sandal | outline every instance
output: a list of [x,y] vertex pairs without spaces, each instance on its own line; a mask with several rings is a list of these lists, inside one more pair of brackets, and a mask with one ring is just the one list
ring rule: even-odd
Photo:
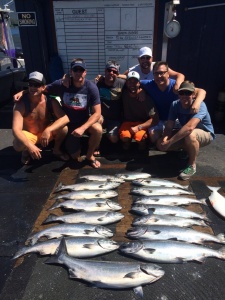
[[87,159],[87,157],[84,161],[85,163],[93,168],[97,169],[101,167],[101,163],[97,160],[96,159],[92,160],[93,159]]
[[96,157],[101,157],[101,155],[100,150],[98,150],[96,149],[93,155]]

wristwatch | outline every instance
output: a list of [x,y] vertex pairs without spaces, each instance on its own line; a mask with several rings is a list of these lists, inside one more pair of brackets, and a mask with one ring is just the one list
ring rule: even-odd
[[142,130],[142,125],[139,125],[138,128],[139,131]]

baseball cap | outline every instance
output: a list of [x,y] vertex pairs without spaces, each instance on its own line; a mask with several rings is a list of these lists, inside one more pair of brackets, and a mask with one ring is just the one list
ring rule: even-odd
[[110,68],[114,68],[115,69],[119,72],[120,68],[120,66],[116,61],[110,60],[106,63],[106,68],[105,66],[106,69]]
[[86,65],[84,60],[82,59],[76,59],[72,61],[71,64],[71,69],[74,69],[76,67],[80,67],[84,69],[85,71],[86,69]]
[[43,84],[43,86],[46,82],[46,81],[43,74],[37,71],[35,71],[29,74],[29,76],[28,81],[32,81]]
[[183,90],[187,90],[193,92],[194,92],[195,88],[194,85],[195,84],[185,81],[182,83],[181,84],[178,90],[179,91]]
[[130,71],[127,76],[127,80],[131,78],[135,78],[139,81],[140,80],[140,76],[139,73],[138,73],[135,71]]
[[152,50],[148,47],[141,47],[143,48],[139,49],[139,57],[141,57],[145,55],[147,55],[151,57],[152,55]]

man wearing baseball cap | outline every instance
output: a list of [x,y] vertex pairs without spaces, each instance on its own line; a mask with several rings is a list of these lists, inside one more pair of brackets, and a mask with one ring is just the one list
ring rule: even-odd
[[[215,137],[213,126],[206,106],[204,102],[202,102],[198,111],[199,112],[194,113],[190,110],[195,100],[195,87],[193,83],[186,80],[180,86],[178,91],[179,99],[173,102],[170,108],[169,115],[162,138],[157,141],[157,148],[161,151],[167,151],[183,149],[188,153],[188,163],[185,169],[179,174],[178,179],[187,180],[196,173],[196,162],[200,147],[203,147],[209,144]],[[172,130],[176,119],[178,119],[182,127],[177,131]]]
[[[154,61],[153,63],[153,57],[151,48],[145,46],[141,48],[140,47],[138,54],[138,64],[130,68],[126,71],[125,70],[124,75],[126,75],[131,71],[136,71],[140,76],[140,80],[150,80],[154,79],[153,72],[153,67],[155,63]],[[183,74],[175,71],[170,68],[168,70],[169,75],[176,80],[175,89],[177,91],[180,85],[182,81],[183,82],[185,78]]]
[[140,75],[134,71],[128,72],[126,84],[122,97],[124,121],[121,126],[119,130],[120,138],[123,144],[123,149],[127,151],[130,147],[133,138],[138,144],[139,150],[145,150],[147,138],[147,129],[152,126],[156,125],[158,122],[158,115],[155,108],[154,104],[150,97],[145,91],[140,88]]
[[[61,107],[58,101],[54,99],[48,99],[43,93],[45,86],[45,79],[42,73],[36,71],[29,74],[28,83],[28,92],[23,95],[20,101],[15,103],[13,111],[13,123],[12,130],[15,138],[13,142],[14,149],[19,152],[22,152],[21,162],[24,164],[28,164],[31,159],[40,159],[42,150],[41,148],[47,146],[51,140],[54,140],[53,154],[65,162],[69,159],[69,156],[61,151],[61,145],[67,134],[67,128],[66,126],[69,121],[69,119]],[[50,117],[53,112],[55,119],[54,123]]]
[[61,79],[54,82],[46,86],[46,92],[51,94],[60,96],[62,102],[62,106],[71,121],[68,125],[68,134],[66,138],[65,145],[67,151],[73,159],[80,161],[81,146],[80,139],[86,132],[89,136],[89,141],[85,161],[89,165],[94,168],[99,168],[101,165],[99,161],[95,159],[94,154],[95,149],[98,147],[101,140],[102,132],[102,128],[101,124],[97,122],[101,115],[101,108],[99,92],[95,84],[85,78],[87,73],[86,64],[82,58],[76,58],[71,62],[70,69],[71,81],[68,87],[64,86]]

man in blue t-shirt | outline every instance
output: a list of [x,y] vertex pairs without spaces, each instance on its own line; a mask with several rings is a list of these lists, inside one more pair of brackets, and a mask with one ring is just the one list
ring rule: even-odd
[[[155,126],[149,128],[149,134],[151,142],[155,143],[157,139],[161,136],[165,126],[165,122],[167,121],[170,107],[173,101],[179,98],[177,93],[175,89],[176,81],[170,78],[168,73],[169,68],[167,63],[163,61],[159,61],[154,64],[153,71],[154,80],[141,80],[141,86],[151,97],[157,109],[159,116],[160,122]],[[195,88],[195,93],[196,99],[192,106],[192,112],[196,112],[199,110],[200,104],[204,99],[206,94],[204,90],[199,88]]]
[[68,125],[68,134],[65,142],[66,150],[71,156],[75,160],[80,158],[80,139],[86,131],[90,136],[89,139],[88,148],[85,160],[88,164],[94,168],[100,168],[100,163],[93,155],[96,148],[98,147],[101,140],[102,132],[102,126],[97,122],[101,115],[101,108],[99,92],[95,84],[85,78],[86,74],[86,65],[83,59],[78,58],[71,61],[71,81],[69,87],[64,86],[61,79],[54,82],[46,86],[45,91],[50,94],[60,96],[62,102],[62,106],[71,121]]
[[[196,160],[199,152],[199,148],[208,145],[215,137],[213,126],[211,122],[211,119],[206,106],[204,102],[201,103],[198,112],[194,113],[192,112],[192,108],[195,101],[194,97],[195,93],[195,88],[193,83],[189,81],[184,81],[180,86],[178,93],[180,99],[173,102],[170,107],[168,119],[166,123],[163,135],[157,142],[157,148],[161,151],[166,151],[184,149],[187,153],[189,158],[187,167],[179,174],[179,178],[183,180],[187,180],[196,173]],[[173,130],[176,119],[178,119],[182,127],[177,131]]]

